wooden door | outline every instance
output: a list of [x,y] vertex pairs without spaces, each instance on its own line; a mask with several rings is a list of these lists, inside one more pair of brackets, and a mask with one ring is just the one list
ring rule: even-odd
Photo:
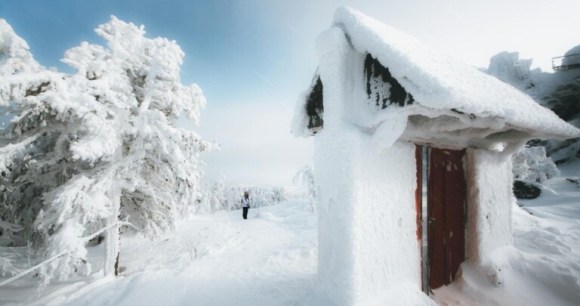
[[463,164],[465,149],[461,151],[431,148],[429,154],[427,205],[427,222],[429,278],[429,288],[434,289],[452,282],[459,267],[465,258],[466,183]]

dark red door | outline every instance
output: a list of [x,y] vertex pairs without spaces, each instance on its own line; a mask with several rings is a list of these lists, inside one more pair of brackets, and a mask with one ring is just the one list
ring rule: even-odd
[[463,164],[465,149],[461,151],[431,148],[429,154],[427,205],[429,273],[429,285],[432,290],[452,282],[459,266],[465,260],[465,253],[466,183]]

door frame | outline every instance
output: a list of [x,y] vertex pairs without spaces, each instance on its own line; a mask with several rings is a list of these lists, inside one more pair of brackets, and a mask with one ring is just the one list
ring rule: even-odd
[[417,178],[417,187],[415,193],[417,217],[417,237],[421,258],[421,279],[423,291],[428,294],[431,290],[450,283],[454,280],[460,264],[465,260],[465,241],[467,217],[467,185],[465,164],[466,150],[458,150],[442,149],[417,145],[416,150]]

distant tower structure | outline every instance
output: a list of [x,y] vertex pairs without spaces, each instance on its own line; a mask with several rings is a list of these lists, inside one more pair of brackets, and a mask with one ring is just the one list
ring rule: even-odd
[[[542,99],[548,107],[556,113],[563,120],[572,122],[580,117],[580,68],[580,52],[580,44],[565,53],[564,56],[553,58],[552,62],[555,73],[552,76],[550,83],[553,88],[550,93],[548,90]],[[553,151],[549,149],[548,152],[551,156]]]
[[552,66],[555,71],[560,71],[573,69],[580,68],[580,45],[567,52],[564,56],[556,57],[552,58]]

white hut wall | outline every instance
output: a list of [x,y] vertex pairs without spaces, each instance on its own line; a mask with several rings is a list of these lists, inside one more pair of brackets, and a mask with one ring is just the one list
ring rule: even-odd
[[344,123],[344,106],[349,94],[345,85],[349,78],[348,72],[350,68],[348,59],[351,51],[343,32],[337,28],[332,28],[318,36],[317,45],[320,62],[318,70],[323,86],[324,126],[315,136],[315,147],[314,160],[316,180],[320,188],[318,198],[319,257],[318,270],[321,296],[336,305],[351,305],[354,285],[353,274],[354,265],[352,253],[354,248],[353,213],[354,191],[353,160],[359,139],[356,130]]
[[416,222],[415,193],[417,181],[416,176],[415,146],[409,143],[397,142],[389,148],[378,150],[373,145],[374,141],[369,137],[363,137],[355,160],[353,184],[354,201],[348,204],[353,206],[353,243],[355,299],[357,305],[366,305],[367,299],[374,297],[386,289],[394,287],[402,283],[415,284],[417,291],[421,291],[421,261],[416,234],[417,226]]
[[369,132],[353,123],[356,106],[363,107],[361,99],[366,99],[363,87],[363,65],[365,57],[352,49],[341,30],[333,28],[321,35],[317,41],[320,60],[319,71],[323,85],[324,107],[324,128],[315,136],[315,173],[319,188],[319,277],[321,293],[335,305],[361,305],[388,289],[404,282],[416,284],[416,289],[420,291],[420,258],[416,236],[416,221],[415,200],[416,178],[415,145],[408,143],[397,142],[385,149]]
[[355,156],[359,135],[353,130],[326,127],[315,137],[315,172],[316,180],[319,186],[318,203],[318,239],[319,243],[318,266],[318,274],[320,285],[320,293],[324,295],[336,305],[353,305],[355,274],[355,259],[353,255],[355,251],[355,237],[354,210],[356,181],[353,156]]
[[468,214],[466,230],[466,255],[469,262],[478,266],[485,264],[488,255],[499,248],[513,244],[511,220],[512,205],[516,202],[512,190],[513,178],[511,170],[511,158],[504,155],[485,150],[475,149],[468,149],[467,154],[468,209]]

